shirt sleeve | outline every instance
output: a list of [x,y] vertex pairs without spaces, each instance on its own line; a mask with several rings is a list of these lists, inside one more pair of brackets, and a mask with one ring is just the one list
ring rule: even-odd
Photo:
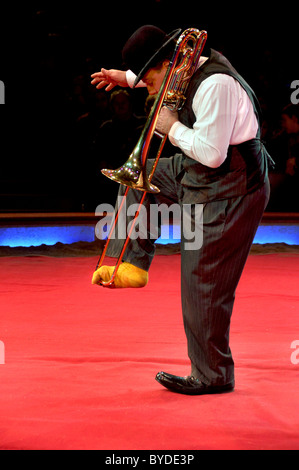
[[212,80],[206,79],[199,87],[194,97],[192,106],[196,119],[192,129],[177,121],[172,127],[169,134],[169,138],[172,144],[179,147],[189,157],[211,168],[216,168],[222,164],[226,157],[236,119],[238,107],[238,95],[236,91],[235,81],[232,77],[222,76],[218,79],[215,74]]

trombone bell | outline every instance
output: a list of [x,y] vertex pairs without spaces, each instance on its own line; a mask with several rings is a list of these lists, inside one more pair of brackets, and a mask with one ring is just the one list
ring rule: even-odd
[[135,156],[134,151],[124,165],[115,170],[105,169],[101,170],[102,174],[111,179],[130,188],[155,194],[159,193],[160,191],[155,185],[151,184],[147,176],[145,166],[141,164],[139,159]]

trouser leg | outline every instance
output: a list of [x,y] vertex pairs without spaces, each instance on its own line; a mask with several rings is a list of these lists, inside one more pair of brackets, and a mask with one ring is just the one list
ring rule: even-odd
[[184,241],[182,238],[182,305],[184,324],[188,346],[188,352],[193,368],[198,378],[208,385],[223,385],[234,382],[234,364],[229,344],[230,321],[235,297],[235,292],[255,235],[269,196],[269,189],[267,185],[254,193],[238,198],[225,201],[217,201],[206,204],[203,214],[203,245],[198,251],[186,250]]

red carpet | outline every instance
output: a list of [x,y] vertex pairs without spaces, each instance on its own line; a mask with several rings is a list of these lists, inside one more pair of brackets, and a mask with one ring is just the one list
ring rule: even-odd
[[299,354],[290,345],[299,338],[299,254],[250,255],[238,290],[231,330],[231,344],[236,366],[236,390],[231,394],[197,397],[191,397],[170,393],[153,380],[157,371],[161,370],[184,375],[190,372],[180,310],[180,255],[156,256],[150,272],[150,283],[146,288],[134,290],[108,290],[89,284],[98,258],[5,257],[0,259],[1,320],[0,339],[5,345],[5,363],[0,365],[0,449],[103,449],[107,450],[146,449],[166,450],[235,449],[299,449],[299,415],[298,411],[299,381]]

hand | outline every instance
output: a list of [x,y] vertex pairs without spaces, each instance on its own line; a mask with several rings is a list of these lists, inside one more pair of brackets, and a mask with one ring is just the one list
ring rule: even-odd
[[105,90],[108,91],[112,90],[116,86],[129,87],[126,78],[126,73],[127,72],[113,69],[107,70],[102,68],[100,72],[95,73],[91,75],[92,80],[90,84],[95,85],[98,90],[106,86]]
[[167,107],[163,107],[160,112],[156,125],[156,130],[161,133],[167,135],[165,134],[169,134],[170,130],[174,123],[179,121],[178,117],[178,113],[174,111],[170,111]]

